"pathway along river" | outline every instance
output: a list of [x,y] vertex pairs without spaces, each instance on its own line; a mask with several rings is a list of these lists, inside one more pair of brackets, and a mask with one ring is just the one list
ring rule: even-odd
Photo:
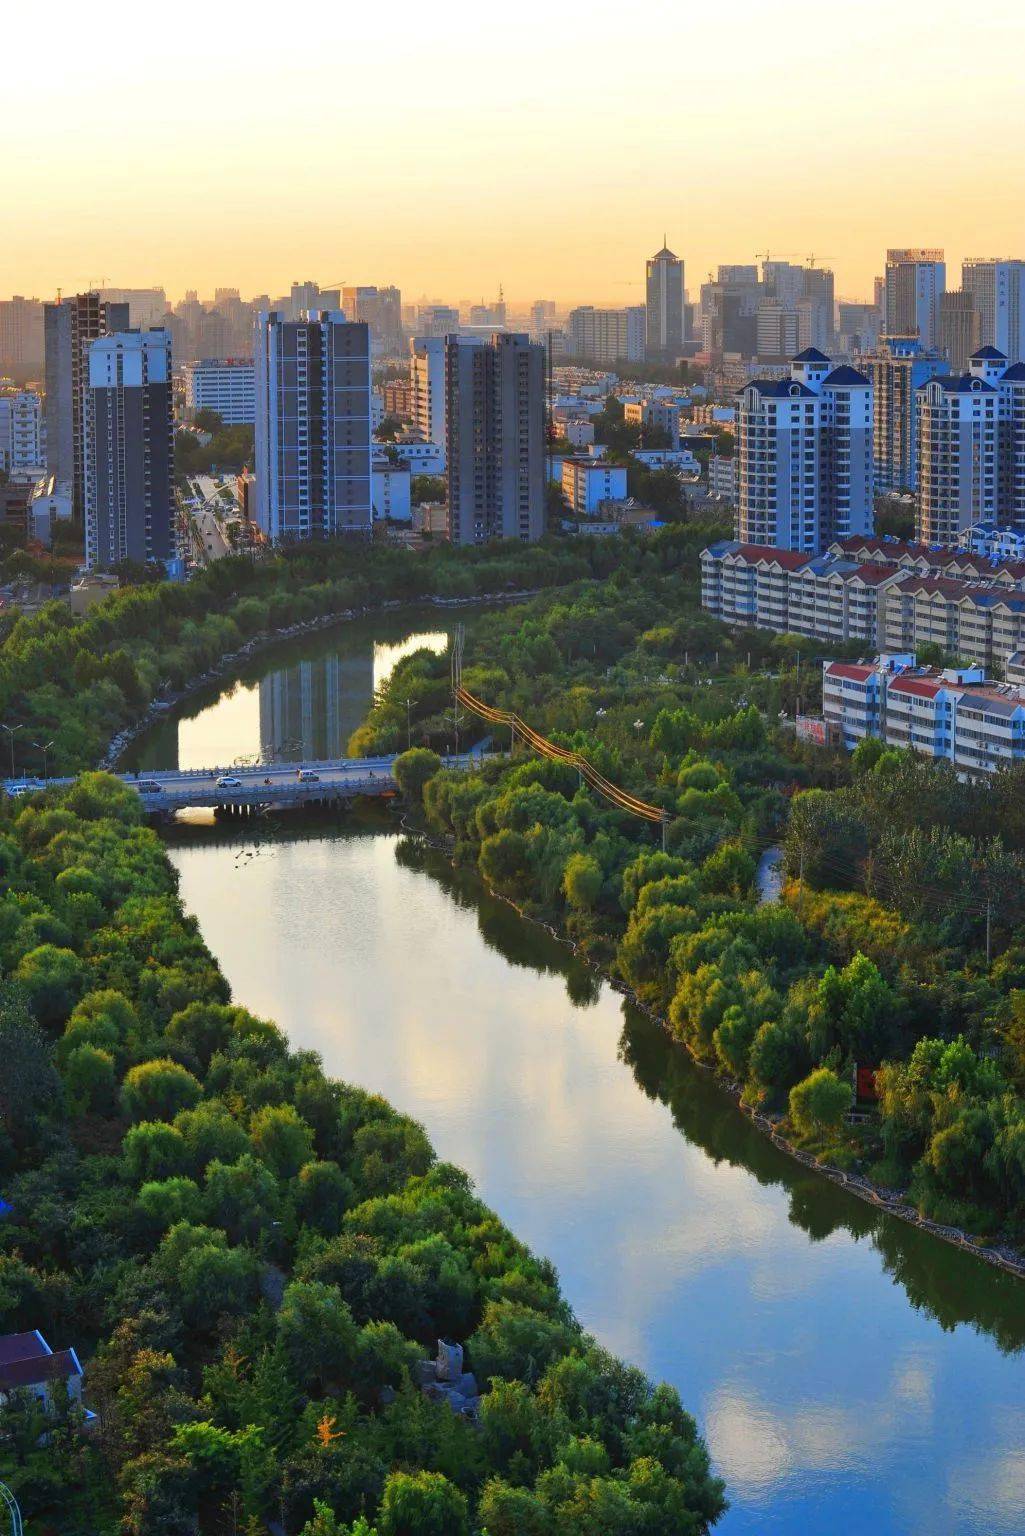
[[[378,1091],[424,1123],[440,1155],[470,1170],[482,1194],[522,1238],[556,1262],[570,1303],[603,1344],[678,1388],[704,1430],[733,1502],[722,1532],[942,1536],[1022,1532],[1025,1521],[1025,1285],[867,1206],[801,1169],[766,1142],[685,1054],[556,943],[381,817],[320,825],[294,816],[261,833],[197,824],[170,836],[185,906],[196,914],[241,1003],[281,1023],[296,1045],[318,1049],[329,1072]],[[258,660],[232,692],[190,701],[185,718],[164,722],[137,745],[130,766],[201,766],[259,753],[297,758],[336,752],[365,713],[373,687],[417,634],[439,648],[446,642],[436,613],[368,622]]]

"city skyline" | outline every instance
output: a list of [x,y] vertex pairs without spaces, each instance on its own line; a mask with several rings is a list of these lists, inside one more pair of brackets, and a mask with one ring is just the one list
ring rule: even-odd
[[[492,298],[501,282],[513,302],[640,302],[645,266],[663,236],[685,261],[691,295],[717,262],[813,252],[837,273],[837,295],[867,298],[890,245],[942,246],[954,270],[963,256],[1013,255],[1024,235],[1020,209],[1006,191],[1020,181],[1024,161],[1013,72],[1023,25],[1010,5],[991,9],[963,27],[963,9],[945,0],[894,7],[868,0],[853,31],[803,0],[771,9],[740,3],[727,40],[717,19],[656,5],[635,37],[610,5],[590,9],[587,29],[528,0],[514,29],[455,9],[424,15],[400,2],[384,50],[373,14],[339,17],[315,6],[307,26],[273,38],[239,33],[232,13],[187,2],[154,42],[146,71],[133,68],[149,28],[120,1],[111,8],[103,68],[118,84],[109,99],[77,64],[76,38],[90,25],[82,12],[61,18],[67,45],[51,62],[46,113],[38,112],[37,82],[25,71],[13,81],[14,152],[6,160],[8,202],[18,209],[0,254],[0,291],[51,297],[102,276],[122,285],[165,284],[170,297],[229,283],[247,293],[279,292],[310,274],[323,284],[393,282],[409,296]],[[947,134],[929,129],[943,102],[949,112],[973,75],[987,80],[986,134],[952,156]],[[33,20],[22,12],[8,22],[12,58],[29,46]],[[765,69],[782,32],[790,33],[788,79]],[[339,60],[369,58],[336,89]],[[84,162],[104,165],[102,183],[81,175]]]

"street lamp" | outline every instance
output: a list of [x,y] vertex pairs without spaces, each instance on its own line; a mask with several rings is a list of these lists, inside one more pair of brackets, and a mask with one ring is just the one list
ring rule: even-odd
[[54,745],[54,740],[48,742],[43,744],[36,742],[31,743],[43,753],[44,773],[44,785],[48,784],[48,754]]
[[16,732],[24,728],[24,724],[12,727],[0,722],[0,728],[7,732],[10,739],[11,763],[11,774],[12,780],[15,776],[15,758],[14,737]]
[[412,700],[409,698],[405,701],[407,712],[407,751],[411,746],[411,708]]

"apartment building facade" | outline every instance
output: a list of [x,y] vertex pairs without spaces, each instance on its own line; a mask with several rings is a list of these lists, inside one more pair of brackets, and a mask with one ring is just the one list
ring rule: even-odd
[[446,344],[444,336],[418,336],[409,341],[409,355],[410,413],[416,431],[422,441],[444,445],[446,434],[445,375]]
[[1025,692],[1018,685],[988,682],[981,667],[938,669],[917,667],[913,653],[883,653],[870,664],[827,662],[823,664],[823,717],[850,749],[867,736],[876,738],[893,747],[913,750],[933,759],[949,761],[961,775],[976,777],[1025,760]]
[[885,271],[885,330],[888,335],[918,336],[925,348],[937,348],[940,343],[940,298],[946,287],[946,269],[943,249],[902,248],[888,250]]
[[924,347],[917,336],[891,334],[880,337],[876,349],[858,358],[858,367],[870,380],[873,393],[873,482],[876,493],[898,493],[916,490],[918,481],[916,390],[931,378],[947,374],[945,355],[938,349]]
[[917,536],[923,543],[955,545],[969,527],[980,522],[1025,523],[1025,364],[1008,365],[1007,357],[995,347],[985,346],[975,351],[967,374],[933,378],[916,390],[916,431],[919,468]]
[[0,467],[13,479],[42,475],[45,466],[45,438],[43,424],[43,401],[36,391],[23,390],[0,395]]
[[371,460],[371,382],[369,330],[365,322],[351,322],[338,310],[309,312],[303,319],[290,320],[277,311],[262,312],[257,321],[254,347],[256,391],[255,439],[256,505],[258,526],[272,542],[353,535],[369,536],[372,525]]
[[568,457],[561,461],[561,484],[563,499],[568,509],[582,517],[593,516],[601,510],[603,503],[625,500],[627,493],[627,471],[625,467],[609,464],[600,458]]
[[788,380],[752,379],[738,394],[736,423],[737,537],[743,543],[766,545],[813,554],[832,538],[870,531],[873,525],[872,474],[872,390],[869,378],[847,365],[834,368],[828,356],[811,347],[793,359]]
[[218,414],[226,426],[251,425],[255,423],[256,400],[255,365],[251,358],[209,358],[186,363],[183,370],[185,409],[192,419],[199,410],[212,410]]
[[489,339],[447,336],[445,359],[446,454],[450,537],[453,543],[476,544],[500,537],[530,542],[542,537],[545,520],[545,348],[522,333],[494,332]]
[[567,348],[570,356],[589,359],[609,366],[623,361],[634,362],[644,361],[646,345],[646,310],[642,305],[616,309],[579,306],[570,312],[567,322]]

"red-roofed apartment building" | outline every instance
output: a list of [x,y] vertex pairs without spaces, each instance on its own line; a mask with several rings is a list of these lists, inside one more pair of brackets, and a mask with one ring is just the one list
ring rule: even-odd
[[[23,1390],[36,1397],[48,1412],[55,1409],[57,1389],[64,1391],[81,1407],[83,1371],[76,1352],[73,1348],[53,1351],[39,1330],[27,1332],[0,1336],[0,1407],[12,1392]],[[84,1409],[87,1420],[95,1418],[89,1410]]]

